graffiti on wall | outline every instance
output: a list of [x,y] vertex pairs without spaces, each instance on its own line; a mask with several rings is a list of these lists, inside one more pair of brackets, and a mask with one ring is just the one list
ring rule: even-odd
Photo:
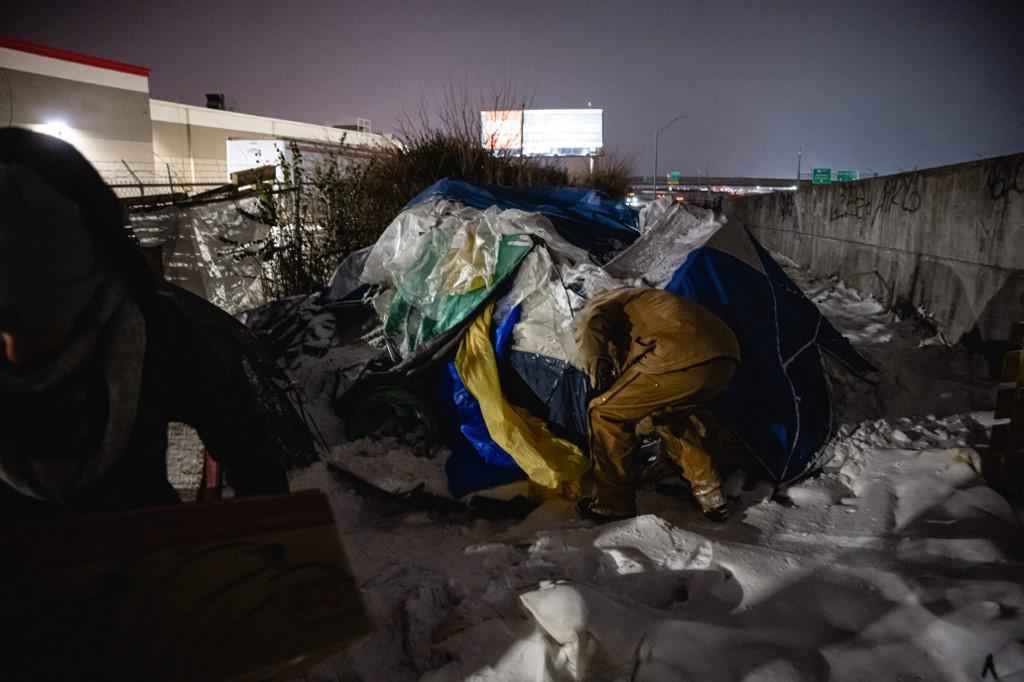
[[868,183],[856,183],[847,185],[839,185],[837,193],[830,211],[830,221],[834,221],[849,218],[859,221],[863,220],[871,213],[872,201],[868,191]]
[[885,179],[878,194],[877,202],[872,189],[878,183],[860,182],[835,186],[835,195],[829,214],[830,222],[849,218],[858,221],[874,221],[882,212],[895,209],[908,213],[914,213],[920,209],[922,204],[922,173],[911,173],[893,176]]

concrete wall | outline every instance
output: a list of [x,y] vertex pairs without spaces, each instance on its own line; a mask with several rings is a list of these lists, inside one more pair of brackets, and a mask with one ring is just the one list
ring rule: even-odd
[[986,338],[1006,338],[1010,323],[1024,318],[1024,154],[833,185],[802,184],[798,192],[724,199],[722,209],[728,218],[748,225],[765,246],[782,253],[822,275],[837,274],[853,286],[870,291],[884,300],[904,301],[926,308],[954,341],[977,324]]
[[133,181],[123,162],[127,162],[143,181],[153,181],[152,135],[147,78],[0,47],[0,79],[9,105],[1,113],[5,122],[56,135],[75,145],[109,182]]

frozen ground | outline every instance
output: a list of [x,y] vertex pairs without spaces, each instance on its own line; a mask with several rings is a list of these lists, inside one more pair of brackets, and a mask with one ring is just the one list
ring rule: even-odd
[[[519,523],[488,521],[459,514],[409,513],[390,501],[359,496],[321,464],[294,475],[293,489],[320,488],[329,493],[350,558],[378,627],[371,637],[307,674],[306,680],[538,681],[547,680],[1024,680],[1024,573],[1020,514],[978,478],[974,442],[984,437],[989,386],[980,381],[971,358],[934,343],[932,330],[913,320],[896,320],[876,302],[837,282],[814,281],[793,269],[791,273],[840,329],[886,371],[878,387],[865,386],[835,370],[844,424],[830,449],[833,456],[822,474],[774,495],[769,487],[733,477],[726,485],[736,507],[732,520],[722,526],[706,522],[686,498],[644,491],[637,519],[600,526],[576,521],[563,503],[550,502]],[[361,457],[360,466],[387,470],[389,458],[416,458],[418,454],[398,438],[385,443],[360,443],[358,453],[334,451],[333,456]],[[388,486],[401,491],[410,481],[395,479]]]

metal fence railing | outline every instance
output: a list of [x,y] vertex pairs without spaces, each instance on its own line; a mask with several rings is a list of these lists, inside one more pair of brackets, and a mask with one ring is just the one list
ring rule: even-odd
[[147,208],[155,208],[199,200],[218,197],[224,198],[238,195],[238,187],[227,183],[148,183],[143,182],[111,184],[110,186],[126,208],[130,210],[143,210]]

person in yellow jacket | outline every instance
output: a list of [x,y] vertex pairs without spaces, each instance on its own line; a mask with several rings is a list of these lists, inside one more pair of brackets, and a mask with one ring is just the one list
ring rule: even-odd
[[729,514],[719,477],[704,442],[705,427],[696,412],[726,389],[741,359],[739,343],[731,329],[719,318],[700,305],[662,290],[642,288],[626,288],[604,292],[590,301],[576,322],[576,342],[595,397],[589,403],[590,446],[595,496],[580,501],[581,514],[607,519],[629,517],[636,514],[635,489],[627,463],[638,446],[637,424],[650,417],[667,453],[682,469],[704,514],[713,520],[724,521]]

